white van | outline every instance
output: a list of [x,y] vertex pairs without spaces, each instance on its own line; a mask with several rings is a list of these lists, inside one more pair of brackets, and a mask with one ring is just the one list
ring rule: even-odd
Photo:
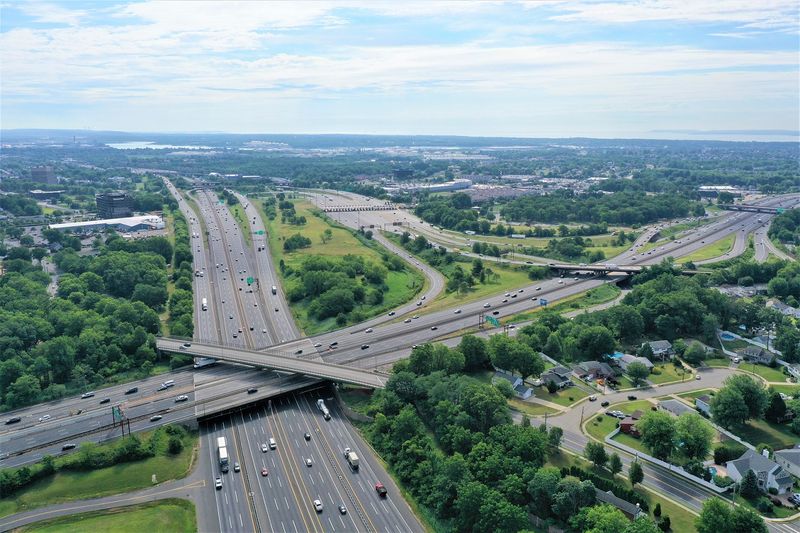
[[173,380],[166,380],[162,385],[162,386],[167,387],[171,387],[175,385],[175,381]]
[[275,450],[277,446],[276,442],[274,438],[269,438],[269,448],[273,450]]

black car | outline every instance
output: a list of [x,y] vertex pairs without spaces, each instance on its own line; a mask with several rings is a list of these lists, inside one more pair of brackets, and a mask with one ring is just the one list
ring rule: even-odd
[[609,405],[609,401],[603,401],[601,404],[602,407],[607,407]]
[[311,439],[311,434],[307,432],[304,434],[304,438],[306,441],[310,441]]
[[102,404],[106,404],[110,402],[110,398],[105,398],[98,403]]
[[637,396],[633,395],[628,395],[627,398],[630,402],[631,401],[637,400]]
[[62,447],[62,451],[70,450],[76,448],[76,444],[64,444]]
[[21,417],[17,416],[10,418],[4,423],[7,425],[18,423],[22,420]]
[[367,344],[363,344],[361,347],[362,350],[365,350],[369,348],[369,345]]
[[304,350],[300,349],[296,351],[295,354],[298,355],[303,353],[303,351]]
[[138,387],[133,387],[129,389],[124,393],[127,395],[136,393],[139,390]]
[[248,394],[253,394],[257,392],[259,390],[256,388],[251,388],[247,389],[247,391]]
[[499,311],[493,311],[493,313],[491,314],[495,315],[499,315]]

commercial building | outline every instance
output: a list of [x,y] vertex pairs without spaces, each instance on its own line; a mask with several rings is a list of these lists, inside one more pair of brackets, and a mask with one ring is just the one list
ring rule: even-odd
[[97,231],[102,231],[109,228],[117,231],[126,233],[149,230],[154,230],[163,229],[165,225],[162,217],[155,215],[145,215],[133,217],[119,218],[55,224],[50,224],[50,229],[69,231],[77,233],[91,233]]
[[36,182],[50,184],[54,184],[58,183],[53,167],[49,166],[40,166],[31,168],[31,179]]
[[111,192],[96,195],[96,202],[98,210],[98,216],[103,219],[113,219],[129,217],[133,214],[133,203],[131,197],[123,192]]
[[383,187],[388,193],[400,193],[405,192],[409,193],[420,192],[445,192],[469,189],[472,185],[471,181],[467,179],[456,179],[451,181],[440,183],[406,184],[396,184]]

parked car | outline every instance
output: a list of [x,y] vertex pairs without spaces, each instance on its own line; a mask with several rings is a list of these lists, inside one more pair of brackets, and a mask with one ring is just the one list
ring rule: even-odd
[[629,401],[633,401],[637,400],[637,396],[633,395],[628,395],[627,398]]

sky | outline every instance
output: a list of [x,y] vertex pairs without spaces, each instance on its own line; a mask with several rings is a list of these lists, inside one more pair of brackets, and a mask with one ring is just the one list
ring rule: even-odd
[[350,1],[242,2],[184,1],[28,2],[0,0],[0,128],[51,128],[162,132],[439,134],[474,136],[712,138],[771,140],[796,137],[800,126],[800,7],[798,0],[476,1]]

